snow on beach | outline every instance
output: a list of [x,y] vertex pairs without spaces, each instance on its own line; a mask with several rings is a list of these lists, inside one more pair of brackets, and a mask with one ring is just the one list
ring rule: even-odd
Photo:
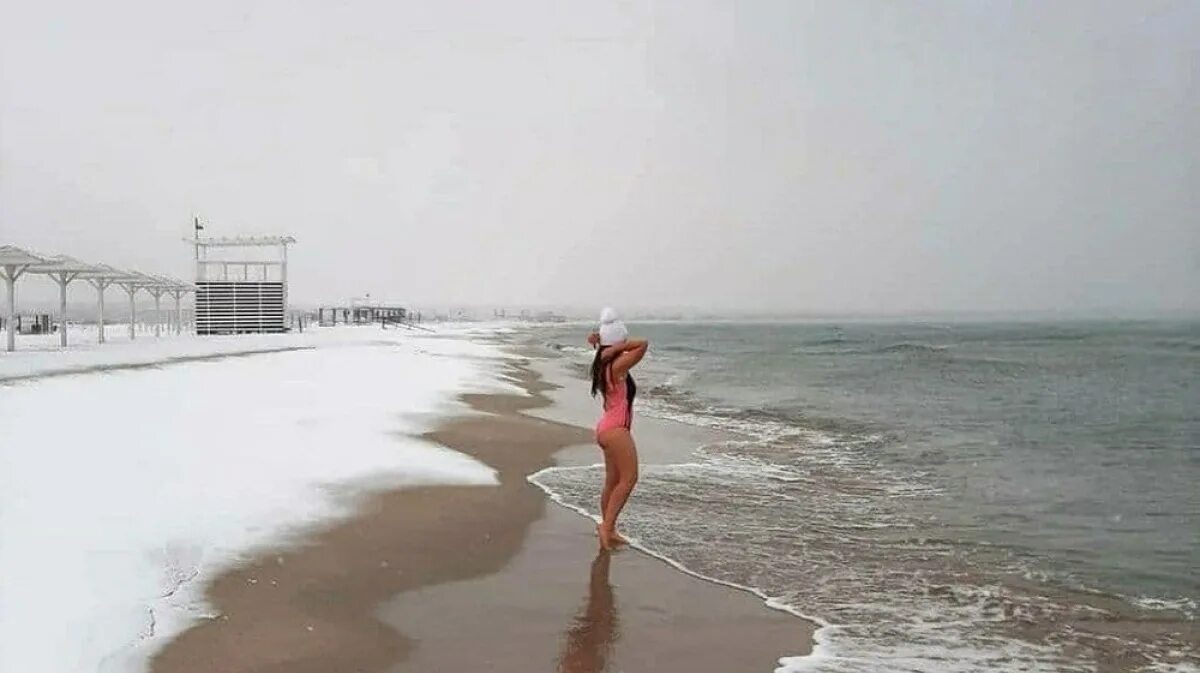
[[[494,473],[482,463],[415,438],[436,414],[457,409],[456,393],[515,389],[498,378],[500,349],[476,342],[366,327],[315,329],[302,334],[214,338],[176,337],[76,348],[63,352],[29,350],[0,355],[0,671],[120,672],[141,670],[152,651],[193,620],[207,614],[201,595],[206,580],[249,549],[275,541],[302,526],[348,513],[337,487],[356,484],[495,483]],[[278,351],[231,358],[213,356],[266,350]],[[166,361],[155,368],[121,368]]]
[[100,368],[153,364],[179,359],[193,359],[228,354],[258,352],[308,347],[338,339],[338,335],[330,334],[331,330],[311,330],[305,333],[199,337],[192,335],[154,337],[152,333],[140,331],[137,340],[129,340],[128,325],[117,324],[106,327],[107,344],[98,344],[95,326],[72,326],[69,331],[70,346],[64,350],[60,348],[58,334],[21,336],[16,352],[0,352],[0,382],[19,378],[95,370]]

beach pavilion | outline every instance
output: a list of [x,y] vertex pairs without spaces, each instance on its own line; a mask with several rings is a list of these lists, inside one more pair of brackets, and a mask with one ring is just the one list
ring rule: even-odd
[[155,331],[156,336],[161,335],[161,324],[159,320],[161,305],[161,296],[176,285],[176,281],[171,281],[151,275],[137,272],[128,272],[113,279],[113,283],[125,290],[129,299],[130,321],[129,328],[130,340],[136,340],[136,295],[139,290],[144,290],[154,298],[156,314]]
[[183,320],[182,303],[182,297],[188,292],[193,291],[193,286],[173,278],[151,274],[139,274],[148,279],[148,284],[141,287],[155,299],[155,336],[161,336],[162,318],[160,299],[164,295],[171,295],[175,301],[175,334],[180,333]]
[[101,264],[92,266],[92,270],[81,276],[90,282],[98,290],[98,311],[99,343],[105,342],[105,315],[104,292],[112,284],[124,289],[130,300],[130,340],[136,339],[136,295],[139,290],[144,290],[154,298],[156,315],[155,336],[161,336],[161,297],[165,294],[172,295],[175,301],[176,321],[175,333],[179,335],[182,331],[183,318],[182,297],[193,290],[193,286],[178,280],[161,276],[121,270],[108,265]]
[[97,290],[98,298],[98,343],[105,343],[106,339],[105,330],[105,292],[108,287],[123,278],[129,275],[128,273],[104,264],[99,264],[94,266],[92,271],[84,277]]
[[[57,255],[48,258],[43,262],[31,265],[26,269],[26,273],[42,274],[51,278],[59,286],[59,319],[60,345],[65,348],[68,344],[66,313],[67,291],[69,284],[76,280],[85,279],[93,282],[107,277],[109,273],[104,267],[87,263],[65,255]],[[103,301],[101,296],[100,342],[103,342]]]
[[27,274],[46,275],[59,286],[59,301],[60,343],[64,348],[68,343],[66,320],[67,287],[76,280],[84,280],[97,289],[98,309],[98,342],[105,343],[105,290],[114,284],[125,290],[130,300],[130,339],[136,338],[136,293],[143,289],[155,299],[155,336],[162,334],[161,297],[167,294],[175,299],[175,334],[181,333],[183,324],[182,296],[194,291],[194,285],[168,277],[121,270],[105,264],[91,264],[66,255],[40,255],[12,245],[0,245],[0,276],[6,283],[8,308],[6,324],[7,338],[6,351],[15,351],[16,314],[16,281]]

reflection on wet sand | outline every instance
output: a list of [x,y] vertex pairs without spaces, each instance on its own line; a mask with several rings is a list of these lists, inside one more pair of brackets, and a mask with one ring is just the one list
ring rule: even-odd
[[601,550],[592,563],[587,600],[571,626],[564,635],[563,649],[556,669],[562,673],[599,673],[607,669],[614,642],[619,638],[619,625],[614,597],[609,578],[611,553]]

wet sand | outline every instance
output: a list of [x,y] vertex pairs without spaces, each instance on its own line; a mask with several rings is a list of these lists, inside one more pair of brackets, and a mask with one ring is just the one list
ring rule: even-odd
[[592,531],[583,518],[554,505],[531,527],[528,540],[512,563],[499,573],[480,578],[421,589],[396,597],[379,611],[384,620],[422,645],[392,671],[562,671],[566,673],[596,673],[604,671],[770,672],[782,654],[808,652],[811,633],[806,622],[769,609],[756,597],[692,578],[647,555],[629,549],[610,554],[597,552]]
[[592,441],[590,430],[521,413],[551,404],[545,393],[552,386],[527,366],[513,365],[509,375],[531,395],[468,395],[463,398],[478,414],[448,420],[426,438],[472,456],[497,470],[500,486],[425,486],[365,495],[355,517],[300,536],[289,547],[259,551],[250,561],[224,572],[208,587],[207,598],[219,617],[202,621],[175,638],[152,660],[156,673],[214,672],[303,673],[410,671],[662,671],[772,671],[778,656],[809,652],[812,630],[807,622],[768,608],[753,596],[692,578],[634,550],[598,555],[591,523],[550,503],[525,477],[552,464],[555,452]]

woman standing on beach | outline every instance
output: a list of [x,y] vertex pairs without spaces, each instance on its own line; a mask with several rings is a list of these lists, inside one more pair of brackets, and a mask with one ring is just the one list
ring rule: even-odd
[[643,339],[630,339],[626,328],[611,307],[602,311],[599,331],[590,334],[588,340],[596,351],[591,370],[591,392],[594,397],[598,392],[602,395],[604,412],[596,427],[596,439],[604,454],[606,475],[601,497],[602,520],[598,532],[601,548],[611,549],[627,541],[616,530],[616,521],[638,479],[638,463],[636,447],[631,434],[632,408],[637,386],[629,372],[646,354],[649,343]]

